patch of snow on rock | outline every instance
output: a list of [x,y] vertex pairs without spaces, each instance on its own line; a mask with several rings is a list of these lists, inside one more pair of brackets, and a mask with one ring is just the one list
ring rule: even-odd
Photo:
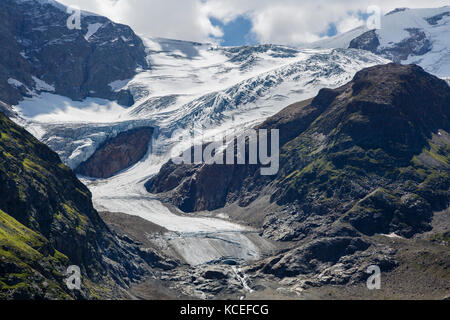
[[93,23],[95,24],[91,24],[88,26],[88,30],[85,36],[86,41],[90,41],[89,40],[103,25],[102,23]]
[[46,82],[34,76],[32,78],[36,85],[35,89],[36,88],[39,91],[53,92],[55,91],[55,87],[46,83]]
[[19,87],[23,86],[25,85],[21,82],[13,78],[9,78],[7,81],[7,83],[18,88]]

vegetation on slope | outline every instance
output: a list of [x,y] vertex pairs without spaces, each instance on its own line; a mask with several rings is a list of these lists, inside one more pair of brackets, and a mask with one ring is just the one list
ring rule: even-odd
[[[291,215],[274,221],[290,221],[293,231],[289,238],[300,238],[308,235],[317,222],[307,222],[320,219],[331,223],[338,220],[349,224],[364,234],[393,233],[409,237],[417,233],[429,230],[433,211],[446,209],[450,201],[450,89],[445,82],[427,73],[417,66],[389,64],[365,69],[357,73],[351,82],[335,90],[324,89],[312,100],[292,105],[262,124],[259,128],[280,129],[280,171],[276,177],[261,177],[257,166],[238,165],[232,166],[213,165],[177,166],[170,162],[164,166],[159,174],[147,183],[148,191],[155,193],[165,193],[171,202],[186,211],[214,210],[234,202],[246,207],[264,193],[270,195],[271,201],[283,206],[295,206]],[[266,228],[275,230],[279,224],[267,223]]]
[[[137,281],[147,274],[147,267],[134,248],[120,242],[104,223],[93,206],[89,190],[78,180],[73,172],[60,161],[59,156],[37,140],[33,136],[0,113],[0,211],[0,297],[9,298],[44,298],[48,299],[73,298],[117,297],[120,292],[110,292],[111,286],[127,287],[132,281]],[[76,265],[80,267],[83,279],[82,292],[69,292],[66,286],[63,275],[69,265]]]

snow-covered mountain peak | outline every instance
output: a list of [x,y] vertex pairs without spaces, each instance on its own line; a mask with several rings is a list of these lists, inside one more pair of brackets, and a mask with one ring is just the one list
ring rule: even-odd
[[450,36],[450,6],[440,7],[442,8],[418,9],[399,8],[381,17],[381,29],[375,30],[370,30],[364,25],[343,34],[310,45],[315,48],[355,48],[367,50],[396,62],[407,64],[413,63],[422,66],[425,70],[438,76],[444,77],[450,75]]

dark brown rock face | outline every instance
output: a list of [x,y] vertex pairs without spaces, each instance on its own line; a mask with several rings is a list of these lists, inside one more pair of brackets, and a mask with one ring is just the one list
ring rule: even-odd
[[75,171],[79,174],[90,177],[97,178],[108,178],[113,176],[119,172],[135,164],[144,157],[148,150],[149,145],[153,132],[153,128],[144,127],[121,133],[118,136],[107,141],[95,152],[93,156],[79,166]]
[[9,117],[10,117],[14,114],[12,110],[11,106],[8,105],[0,101],[0,112],[1,112],[8,116]]

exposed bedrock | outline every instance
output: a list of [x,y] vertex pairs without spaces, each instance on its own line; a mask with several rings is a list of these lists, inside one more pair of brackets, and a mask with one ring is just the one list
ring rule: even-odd
[[414,55],[419,56],[424,55],[432,50],[432,42],[427,38],[427,34],[422,30],[415,28],[404,29],[409,33],[409,37],[401,41],[390,47],[381,47],[379,36],[375,30],[371,30],[352,40],[350,44],[349,48],[366,50],[387,58],[397,63],[407,60],[410,55]]
[[34,93],[49,92],[69,97],[74,100],[79,101],[89,97],[117,100],[121,105],[130,106],[135,102],[130,91],[111,87],[115,82],[131,78],[136,74],[138,69],[145,69],[149,68],[143,43],[130,27],[115,23],[104,17],[83,12],[80,29],[67,29],[67,22],[70,15],[62,5],[40,1],[24,1],[2,0],[0,6],[0,100],[13,105]]
[[135,164],[145,156],[149,148],[149,146],[154,129],[149,127],[143,127],[123,132],[115,137],[105,141],[89,159],[81,164],[75,171],[78,174],[94,178],[109,178],[123,170]]

